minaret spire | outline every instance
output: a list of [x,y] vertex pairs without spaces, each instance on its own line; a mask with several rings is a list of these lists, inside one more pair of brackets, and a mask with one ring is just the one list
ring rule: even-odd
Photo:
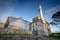
[[39,6],[40,18],[43,18],[42,9],[41,5],[40,4]]
[[43,28],[47,36],[49,35],[48,32],[48,28],[49,26],[46,22],[44,18],[42,13],[42,9],[41,5],[39,5],[39,9],[40,15],[40,19],[44,25]]
[[42,8],[40,4],[39,6],[40,18],[41,19],[44,24],[45,22],[45,20],[42,13]]

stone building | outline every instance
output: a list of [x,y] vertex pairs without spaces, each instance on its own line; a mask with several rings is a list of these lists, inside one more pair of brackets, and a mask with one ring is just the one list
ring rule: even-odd
[[[25,29],[23,28],[27,29],[28,31],[29,24],[30,22],[23,19],[24,18],[19,17],[21,18],[10,17],[12,16],[8,17],[6,22],[4,28],[9,28],[16,29]],[[5,26],[6,26],[7,27],[5,27]],[[28,28],[26,28],[26,27],[27,27]]]
[[30,28],[29,28],[32,32],[33,34],[38,35],[49,35],[50,26],[49,26],[48,22],[46,22],[43,16],[42,11],[41,5],[39,9],[40,14],[41,15],[33,18],[31,23],[30,24]]
[[3,28],[4,27],[4,23],[0,23],[0,28]]
[[[3,29],[0,29],[0,33],[2,34],[6,33],[4,34],[10,34],[8,33],[13,34],[31,34],[31,32],[29,30],[29,26],[30,22],[25,20],[24,19],[20,17],[21,18],[17,18],[9,16],[10,17],[8,17]],[[2,30],[2,31],[1,32],[1,30]]]
[[[29,28],[32,32],[33,34],[38,35],[45,35],[47,33],[48,35],[48,31],[49,29],[48,28],[50,27],[46,27],[44,23],[39,19],[37,18],[39,17],[37,17],[33,18],[32,24],[31,22],[30,24],[30,28]],[[35,18],[36,20],[34,20]],[[48,25],[47,24],[47,26],[48,26]]]

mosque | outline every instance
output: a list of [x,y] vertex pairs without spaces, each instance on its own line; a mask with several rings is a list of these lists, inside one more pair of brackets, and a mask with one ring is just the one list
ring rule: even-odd
[[[28,29],[32,34],[39,35],[49,35],[50,27],[48,23],[43,16],[42,12],[42,8],[43,7],[39,6],[39,10],[40,16],[34,17],[32,20],[32,22],[27,22],[29,21],[24,20],[20,17],[21,18],[9,17],[8,17],[6,22],[4,26],[4,28],[8,28],[19,29]],[[13,25],[12,26],[12,24],[13,24]]]
[[30,24],[30,28],[29,28],[32,32],[33,34],[38,35],[49,35],[50,27],[48,23],[47,21],[46,23],[44,16],[43,18],[42,9],[40,5],[39,10],[40,16],[35,17],[33,18],[31,23]]

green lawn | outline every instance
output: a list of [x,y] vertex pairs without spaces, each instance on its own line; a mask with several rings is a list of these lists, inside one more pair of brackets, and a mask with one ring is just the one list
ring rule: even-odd
[[[32,34],[0,34],[0,35],[5,36],[3,35],[14,36],[35,36]],[[60,38],[60,34],[53,34],[48,37],[51,37]]]
[[34,36],[31,34],[0,34],[0,35],[4,35],[15,36]]
[[54,34],[54,36],[60,36],[60,34]]
[[53,34],[51,35],[49,36],[51,37],[60,38],[60,34]]

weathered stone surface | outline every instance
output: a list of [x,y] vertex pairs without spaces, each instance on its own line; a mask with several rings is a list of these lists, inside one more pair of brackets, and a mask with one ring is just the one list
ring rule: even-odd
[[6,24],[5,22],[4,28],[8,28],[17,29],[22,28],[29,29],[29,26],[30,22],[26,20],[25,20],[22,18],[21,17],[17,18],[10,16],[7,18]]
[[38,36],[40,37],[36,36],[27,36],[29,37],[25,36],[24,37],[18,36],[8,36],[4,35],[6,36],[0,36],[0,40],[60,40],[60,38],[49,37],[45,36]]
[[0,29],[0,34],[24,34],[29,33],[29,31],[25,29],[24,30],[16,29],[5,28],[1,28],[3,29]]

